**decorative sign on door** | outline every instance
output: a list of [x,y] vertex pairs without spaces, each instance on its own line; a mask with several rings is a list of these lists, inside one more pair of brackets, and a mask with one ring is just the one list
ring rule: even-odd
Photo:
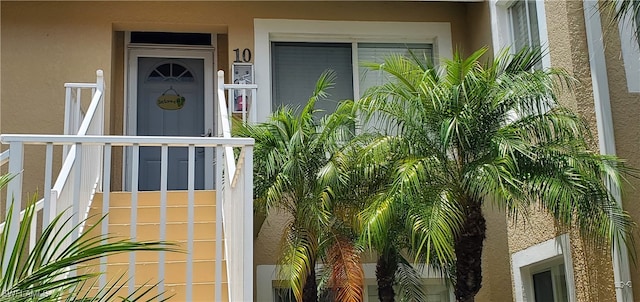
[[165,110],[178,110],[184,107],[185,101],[186,101],[185,97],[180,95],[172,86],[164,92],[157,98],[157,106]]

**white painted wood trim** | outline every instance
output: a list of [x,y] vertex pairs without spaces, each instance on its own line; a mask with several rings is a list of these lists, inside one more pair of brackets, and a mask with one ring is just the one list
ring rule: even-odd
[[255,81],[258,87],[257,122],[265,121],[272,111],[271,104],[271,41],[279,41],[330,42],[376,42],[399,43],[433,43],[435,59],[452,58],[453,51],[450,22],[389,22],[367,21],[329,21],[307,20],[269,19],[254,19]]
[[[257,265],[256,270],[256,302],[272,302],[274,297],[274,290],[276,283],[280,280],[277,275],[278,265]],[[425,267],[421,272],[421,277],[425,284],[432,284],[445,281],[435,268],[429,269]],[[365,292],[367,285],[375,284],[376,277],[375,273],[376,269],[376,263],[364,263],[362,264],[365,280]],[[452,285],[449,294],[449,301],[456,301]],[[316,270],[321,269],[322,265],[321,264],[316,266]],[[367,297],[365,294],[365,302]]]
[[[492,42],[493,50],[495,55],[499,54],[504,48],[512,46],[513,42],[512,25],[509,19],[509,7],[516,1],[512,0],[490,0],[491,32],[492,30]],[[547,68],[551,67],[551,62],[550,58],[548,33],[544,0],[535,0],[540,42],[541,46],[545,53],[542,59],[542,64],[543,68]],[[513,52],[518,50],[511,49],[512,53]]]
[[564,234],[552,239],[548,240],[515,253],[511,255],[512,265],[512,272],[513,276],[515,301],[520,302],[530,301],[526,298],[532,295],[533,291],[533,286],[531,280],[531,275],[530,266],[558,257],[562,257],[565,268],[565,274],[568,298],[570,302],[576,302],[573,265],[571,255],[569,234]]
[[625,70],[628,90],[630,92],[640,93],[640,51],[637,38],[634,33],[633,28],[633,21],[627,17],[618,24],[619,33]]

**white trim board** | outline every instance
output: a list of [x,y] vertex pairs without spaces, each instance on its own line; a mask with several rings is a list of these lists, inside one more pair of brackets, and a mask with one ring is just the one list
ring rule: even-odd
[[272,111],[271,104],[271,42],[275,41],[300,42],[349,42],[353,43],[362,42],[411,43],[432,43],[434,47],[434,53],[435,59],[452,58],[453,52],[450,23],[446,22],[388,22],[366,21],[329,21],[307,20],[269,19],[254,19],[255,81],[259,87],[258,91],[257,118],[258,122],[265,121]]
[[526,294],[531,294],[532,290],[531,278],[531,266],[548,260],[562,258],[564,262],[565,270],[565,277],[567,285],[567,291],[569,302],[576,302],[573,267],[570,246],[570,239],[568,234],[564,234],[552,239],[548,240],[515,253],[511,255],[512,265],[512,272],[513,276],[515,301],[520,302],[529,301]]
[[[278,265],[257,265],[256,270],[256,302],[273,302],[274,282],[278,281],[277,272]],[[427,269],[426,267],[421,270],[421,277],[425,284],[444,284],[445,281],[435,268]],[[376,285],[376,277],[375,273],[376,269],[376,263],[363,263],[362,265],[365,277],[365,288],[369,285]],[[453,286],[450,287],[449,298],[450,301],[455,301]],[[323,265],[318,265],[315,269],[320,269]]]
[[622,53],[626,75],[627,86],[629,92],[640,92],[640,51],[637,38],[633,32],[633,22],[627,17],[618,24]]
[[[509,19],[509,8],[516,0],[490,0],[491,29],[492,33],[492,43],[495,55],[499,54],[504,48],[512,46],[513,42],[512,25]],[[547,68],[551,67],[551,63],[549,51],[549,43],[544,0],[535,0],[536,4],[536,12],[537,16],[540,42],[542,49],[546,51],[542,59],[542,64],[543,68]],[[518,50],[511,49],[512,53],[513,52]]]

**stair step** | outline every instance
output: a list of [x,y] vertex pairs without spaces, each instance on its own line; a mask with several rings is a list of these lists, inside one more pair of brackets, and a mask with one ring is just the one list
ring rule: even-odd
[[[215,283],[211,282],[206,282],[196,283],[194,282],[192,286],[192,299],[189,301],[198,302],[206,302],[215,301]],[[187,301],[186,296],[186,284],[182,283],[170,284],[165,282],[164,289],[164,293],[163,297],[166,298],[171,297],[168,301]],[[228,301],[228,284],[224,281],[221,285],[221,301]],[[155,288],[144,296],[147,300],[158,294],[158,288]],[[117,293],[115,297],[127,297],[127,289],[124,288],[116,292]],[[144,291],[151,287],[151,285],[137,286],[141,289],[140,292]],[[153,299],[154,302],[159,299]]]
[[[159,266],[157,262],[141,262],[136,259],[135,272],[135,277],[136,285],[140,286],[146,283],[154,283],[160,281],[159,276]],[[172,284],[183,284],[186,280],[186,274],[187,268],[186,261],[165,261],[165,283]],[[215,269],[216,263],[212,260],[199,260],[193,262],[193,280],[200,282],[215,282]],[[129,269],[129,263],[110,264],[110,262],[107,266],[107,279],[116,278],[122,275],[127,277]],[[223,261],[222,266],[223,272],[226,272],[226,262]],[[226,283],[226,273],[222,273],[222,281]]]
[[[136,226],[136,240],[141,241],[156,241],[160,239],[160,223],[138,223]],[[165,231],[165,241],[186,241],[188,238],[188,224],[185,222],[180,222],[178,223],[167,223]],[[215,240],[216,229],[215,222],[208,221],[210,222],[194,222],[194,240]],[[110,224],[108,228],[108,233],[112,236],[120,238],[132,238],[130,231],[131,226],[128,224]]]
[[[155,191],[143,191],[138,193],[137,206],[159,206],[161,199],[161,192]],[[216,201],[216,192],[211,190],[196,190],[194,193],[194,203],[197,205],[215,205]],[[110,192],[110,207],[130,207],[132,192]],[[176,206],[180,205],[184,206],[188,205],[188,191],[167,191],[167,206]],[[102,204],[103,197],[103,193],[98,193],[94,199],[94,204]]]
[[[225,259],[216,264],[216,244],[222,244],[224,249],[224,239],[216,240],[216,191],[195,191],[193,234],[194,238],[192,278],[193,282],[192,301],[213,301],[215,297],[215,273],[216,265],[220,265],[222,270],[222,280],[217,280],[222,286],[222,301],[228,301],[227,267]],[[164,297],[174,296],[170,301],[186,301],[187,254],[188,220],[188,191],[168,191],[167,198],[165,240],[177,244],[176,248],[185,252],[164,252]],[[146,192],[138,192],[135,241],[156,241],[160,239],[160,192]],[[109,236],[116,239],[130,238],[131,222],[131,192],[111,192],[109,201],[108,230]],[[135,252],[135,286],[145,288],[159,281],[159,252],[142,252]],[[120,254],[107,257],[107,279],[112,280],[122,276],[128,278],[130,254]],[[90,212],[89,226],[95,224],[101,216],[103,195],[99,192],[94,199]],[[97,270],[100,259],[88,263],[94,265],[87,269]],[[126,296],[127,286],[118,292],[120,296]],[[156,289],[144,296],[149,298],[158,293]],[[102,229],[98,226],[93,232],[97,234]]]
[[[195,240],[194,245],[193,260],[208,260],[215,259],[216,240]],[[187,247],[186,241],[173,241],[179,245],[175,247],[183,252],[169,252],[165,253],[165,257],[166,261],[186,261],[188,254],[186,253]],[[158,261],[159,256],[157,252],[149,252],[144,251],[140,252],[136,252],[136,262],[151,262]],[[110,256],[107,258],[108,263],[116,264],[121,263],[129,263],[129,254],[124,253]],[[223,260],[224,258],[224,252],[223,254]]]
[[[137,217],[138,223],[149,223],[158,222],[160,215],[160,206],[139,206],[137,209]],[[111,206],[109,211],[108,218],[110,224],[120,224],[129,223],[131,215],[131,206],[121,207],[117,207]],[[176,206],[168,206],[166,209],[167,222],[184,222],[188,221],[188,207],[185,205],[180,205]],[[194,208],[194,221],[215,221],[216,215],[216,209],[215,205],[196,205]],[[99,209],[92,207],[92,211],[99,213],[103,209]]]

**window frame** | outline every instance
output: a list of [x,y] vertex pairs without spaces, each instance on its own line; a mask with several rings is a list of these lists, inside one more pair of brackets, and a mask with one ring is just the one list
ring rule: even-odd
[[[490,5],[491,25],[494,54],[497,55],[506,47],[511,47],[510,51],[513,53],[517,50],[512,47],[514,43],[513,34],[513,25],[511,21],[511,16],[510,9],[512,5],[518,1],[524,0],[490,0]],[[550,55],[548,51],[549,43],[547,28],[545,8],[544,0],[530,0],[535,2],[538,25],[538,33],[540,40],[540,45],[545,52],[542,61],[542,68],[549,68],[551,65]]]
[[[280,288],[276,272],[278,265],[257,265],[256,270],[256,302],[274,302],[275,288]],[[428,268],[425,267],[421,272],[422,284],[426,286],[443,284],[446,282],[441,276],[437,269],[432,267]],[[363,295],[366,300],[368,296],[368,285],[377,285],[375,272],[376,270],[376,263],[365,263],[362,264],[365,277],[364,282],[364,290]],[[449,286],[449,301],[455,301],[454,289],[453,286]],[[318,265],[316,269],[320,269],[322,265]]]
[[[352,53],[354,96],[359,96],[359,77],[357,43],[425,43],[432,44],[435,64],[442,58],[452,58],[453,52],[451,33],[451,26],[449,22],[386,22],[364,21],[330,21],[308,20],[264,19],[254,19],[254,35],[256,83],[260,87],[258,91],[257,122],[265,121],[273,109],[271,102],[272,95],[271,42],[306,42],[329,43],[352,43]],[[348,28],[349,32],[344,31]]]
[[568,234],[564,234],[554,238],[532,246],[515,253],[511,256],[515,301],[519,302],[530,301],[534,295],[533,290],[533,274],[538,273],[554,266],[558,266],[563,262],[565,270],[565,278],[568,302],[576,302],[574,275],[570,245],[570,239]]
[[[640,49],[638,45],[638,41],[633,29],[634,23],[630,16],[627,16],[618,23],[618,27],[622,53],[622,57],[624,64],[628,92],[640,93]],[[634,16],[636,21],[640,23],[640,16]]]

